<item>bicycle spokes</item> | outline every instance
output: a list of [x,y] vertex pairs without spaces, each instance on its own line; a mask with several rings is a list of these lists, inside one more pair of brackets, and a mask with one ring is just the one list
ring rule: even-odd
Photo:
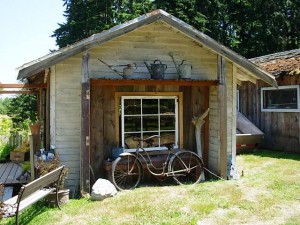
[[191,184],[198,183],[200,180],[202,169],[201,162],[198,156],[191,152],[182,152],[172,158],[169,169],[172,175],[174,180],[179,184]]
[[137,158],[133,155],[125,155],[127,156],[122,156],[116,159],[113,164],[112,171],[112,180],[114,184],[118,190],[132,189],[136,187],[139,183],[141,179],[142,173],[142,168],[140,163]]

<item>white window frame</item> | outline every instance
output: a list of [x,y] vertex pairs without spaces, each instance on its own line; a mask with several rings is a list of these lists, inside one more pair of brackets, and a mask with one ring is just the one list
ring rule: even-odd
[[[175,103],[175,139],[174,148],[178,148],[179,138],[179,97],[177,96],[121,96],[121,133],[122,143],[121,141],[123,148],[125,145],[125,141],[124,122],[124,100],[127,99],[174,99]],[[147,151],[156,150],[166,150],[167,148],[163,146],[159,146],[161,147],[145,147],[143,148]],[[124,149],[125,152],[131,152],[136,150],[135,148],[133,149]],[[158,136],[162,130],[161,131],[159,127],[158,132]],[[141,121],[143,118],[142,113],[141,115]],[[142,134],[147,132],[146,130],[146,132],[141,131]],[[148,131],[150,133],[153,133],[153,131]],[[161,144],[159,138],[159,145]],[[141,123],[142,125],[142,120]],[[130,133],[132,132],[127,132]]]
[[[279,86],[278,89],[273,87],[267,87],[261,88],[261,111],[264,112],[300,112],[300,96],[299,85],[290,85],[288,86]],[[273,109],[268,108],[264,108],[264,91],[273,90],[277,90],[279,89],[283,89],[281,90],[288,89],[296,89],[297,91],[297,109],[281,108],[282,109],[272,108]]]

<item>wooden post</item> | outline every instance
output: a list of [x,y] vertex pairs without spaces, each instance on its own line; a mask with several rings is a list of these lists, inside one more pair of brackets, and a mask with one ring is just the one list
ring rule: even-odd
[[46,149],[50,149],[50,73],[51,73],[50,69],[47,69],[45,75],[45,81],[47,86],[46,91],[46,104],[45,108],[46,114],[46,119],[44,127],[45,139],[45,145]]
[[218,77],[219,83],[218,90],[218,94],[219,116],[219,127],[220,133],[219,131],[220,137],[220,159],[219,157],[220,173],[221,177],[225,178],[226,180],[227,176],[227,98],[226,87],[227,89],[226,80],[226,73],[225,69],[226,65],[225,60],[223,57],[218,55]]
[[36,151],[40,149],[41,145],[40,134],[36,134],[38,135],[31,135],[29,136],[30,144],[30,159],[31,181],[32,181],[36,178],[35,175],[35,166],[34,155],[36,152]]
[[90,168],[89,170],[90,162],[90,92],[89,69],[89,54],[85,51],[82,58],[82,79],[81,102],[81,177],[80,181],[81,187],[81,191],[86,193],[90,193]]

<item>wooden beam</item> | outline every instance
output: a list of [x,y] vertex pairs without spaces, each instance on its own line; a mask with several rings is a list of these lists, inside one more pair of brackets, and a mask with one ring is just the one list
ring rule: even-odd
[[221,56],[218,55],[218,63],[217,61],[218,68],[217,70],[219,83],[218,90],[218,96],[219,114],[220,146],[220,173],[221,177],[225,178],[226,180],[227,176],[227,115],[227,95],[226,88],[227,88],[226,81],[226,73],[225,69],[226,65],[225,59]]
[[85,52],[82,57],[82,68],[81,103],[81,173],[81,177],[80,181],[81,187],[81,192],[90,193],[90,167],[89,169],[90,163],[90,93],[89,70],[89,53]]
[[50,80],[51,70],[45,70],[47,71],[45,75],[45,82],[47,86],[46,93],[46,97],[45,108],[46,114],[45,131],[45,137],[46,149],[50,149]]
[[0,84],[0,88],[47,88],[47,84],[32,84],[26,83],[28,84]]
[[215,80],[128,80],[124,79],[120,80],[121,79],[115,80],[98,79],[94,79],[92,80],[91,81],[91,85],[168,85],[187,86],[217,86],[219,81]]
[[37,91],[0,91],[0,94],[36,94],[39,92]]

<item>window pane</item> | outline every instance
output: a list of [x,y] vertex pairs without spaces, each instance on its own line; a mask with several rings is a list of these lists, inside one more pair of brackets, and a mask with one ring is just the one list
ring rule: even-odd
[[124,99],[124,114],[127,115],[137,115],[141,114],[141,100],[139,99]]
[[175,112],[175,100],[173,99],[161,99],[160,102],[160,113],[163,114],[174,114]]
[[160,129],[163,130],[175,130],[175,115],[161,115],[160,120]]
[[137,138],[141,138],[141,133],[132,133],[128,134],[125,134],[125,144],[124,148],[127,149],[135,149],[137,146],[138,142],[133,139]]
[[[154,137],[144,142],[143,145],[144,148],[151,147],[159,147],[159,137]],[[154,135],[158,135],[158,133],[156,132],[151,132],[149,133],[143,133],[143,138],[145,139],[149,137]]]
[[262,93],[264,93],[264,108],[269,109],[297,109],[297,89],[283,89],[279,90],[266,90]]
[[124,131],[127,132],[141,131],[141,117],[139,116],[133,116],[135,117],[130,116],[126,116],[125,118],[124,116]]
[[142,113],[145,114],[158,114],[158,99],[143,99],[142,102]]
[[176,141],[175,141],[176,139],[175,135],[175,131],[173,132],[161,132],[160,137],[161,137],[160,139],[162,147],[164,143],[174,143],[174,145]]
[[159,123],[158,116],[143,116],[143,131],[158,131],[159,127]]

